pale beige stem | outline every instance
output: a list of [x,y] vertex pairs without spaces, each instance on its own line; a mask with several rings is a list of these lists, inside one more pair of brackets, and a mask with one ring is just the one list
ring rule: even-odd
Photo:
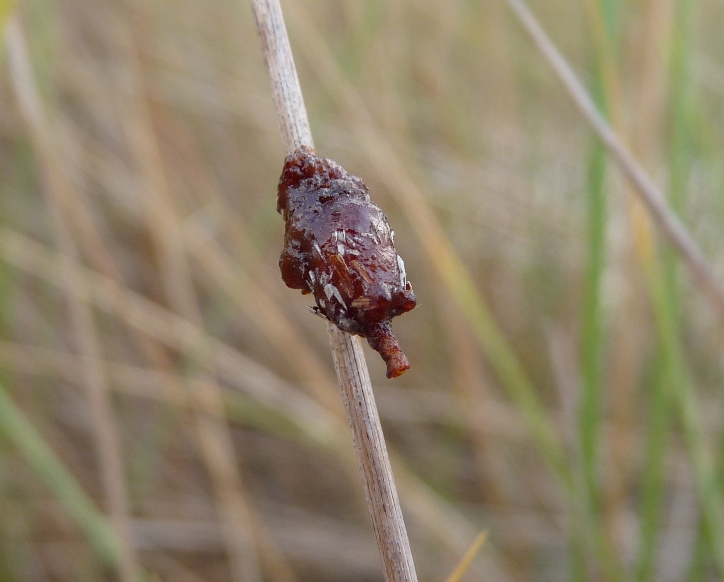
[[[359,466],[362,473],[368,505],[387,582],[417,581],[417,577],[386,447],[372,390],[364,355],[359,339],[339,330],[333,324],[328,324],[328,334],[340,386],[352,433]],[[273,98],[277,112],[284,148],[288,155],[301,146],[314,147],[302,95],[284,22],[279,0],[250,0],[271,82]]]
[[313,141],[302,94],[295,66],[281,7],[278,0],[250,0],[257,30],[272,86],[272,96],[277,114],[283,145],[287,155],[302,146],[307,146],[314,149]]
[[417,579],[406,530],[400,507],[393,475],[370,380],[359,338],[340,330],[329,321],[327,325],[333,357],[352,434],[353,442],[364,481],[366,497],[387,581],[412,581]]

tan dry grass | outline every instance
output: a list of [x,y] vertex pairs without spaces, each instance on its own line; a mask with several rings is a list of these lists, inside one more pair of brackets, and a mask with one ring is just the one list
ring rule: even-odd
[[[100,364],[106,372],[123,454],[133,535],[145,543],[138,553],[142,567],[164,579],[229,580],[229,546],[223,542],[214,500],[242,493],[256,509],[254,532],[267,531],[299,580],[375,580],[380,576],[375,564],[360,565],[351,549],[371,538],[322,326],[306,312],[307,300],[282,287],[276,265],[283,228],[273,198],[283,156],[263,65],[247,5],[219,2],[147,3],[140,75],[131,57],[131,30],[141,31],[128,4],[80,1],[52,6],[31,2],[21,9],[46,120],[42,128],[70,190],[62,205],[78,254],[81,290],[70,288],[49,227],[53,222],[39,194],[37,167],[7,79],[0,83],[0,161],[3,229],[0,236],[1,381],[95,500],[104,499],[87,423],[79,360],[70,357],[74,332],[63,301],[68,292],[92,309]],[[396,2],[285,2],[284,6],[318,149],[363,177],[392,222],[421,306],[394,324],[414,367],[391,386],[374,354],[369,359],[421,580],[443,580],[482,527],[491,533],[468,579],[558,580],[566,576],[574,511],[534,445],[519,409],[507,400],[498,378],[441,276],[462,264],[474,293],[484,297],[540,397],[558,440],[575,447],[580,287],[585,256],[582,190],[589,138],[555,83],[498,3]],[[603,301],[608,324],[602,461],[610,503],[603,509],[626,565],[632,565],[650,369],[655,369],[653,322],[643,282],[630,256],[631,243],[617,180],[610,178],[611,212]],[[29,527],[10,531],[12,520],[2,519],[0,575],[24,581],[37,566],[53,579],[102,579],[96,561],[67,518],[29,471],[0,471],[0,516],[22,514]],[[701,298],[683,293],[683,340],[697,390],[712,410],[721,405],[721,336]],[[666,82],[654,61],[618,62],[621,118],[638,107],[643,149],[658,135],[665,150]],[[582,32],[588,30],[583,8],[563,1],[535,7],[580,72],[604,50]],[[661,525],[676,548],[657,557],[660,571],[682,572],[688,565],[698,505],[684,469],[663,475],[687,520]],[[713,130],[691,187],[698,193],[694,233],[716,233],[722,217],[716,199],[715,161],[722,142]],[[215,479],[238,472],[245,477],[222,494],[196,445],[195,419],[206,412],[226,445]],[[722,12],[709,0],[699,3],[697,54],[707,55],[696,82],[713,83],[723,47],[710,31]],[[641,22],[665,22],[654,2],[625,6]],[[707,256],[720,273],[724,259],[717,235],[707,234]],[[701,105],[713,129],[722,127],[713,91]],[[611,59],[635,44],[636,30],[625,26]],[[682,446],[672,428],[669,466],[682,467]],[[657,147],[643,157],[656,177],[666,171]],[[640,65],[657,77],[648,95],[638,91]],[[2,443],[0,465],[24,467],[16,452]],[[260,566],[270,573],[276,560],[262,551]],[[713,422],[702,425],[709,442],[721,428]],[[210,409],[200,395],[215,393]]]

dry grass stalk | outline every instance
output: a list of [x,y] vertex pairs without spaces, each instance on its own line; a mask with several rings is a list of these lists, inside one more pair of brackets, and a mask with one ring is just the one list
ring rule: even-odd
[[128,498],[126,494],[121,447],[114,416],[107,377],[103,366],[99,339],[90,305],[82,299],[87,293],[83,278],[79,272],[79,254],[61,207],[64,195],[60,190],[66,187],[47,133],[47,121],[43,118],[36,89],[32,80],[29,57],[23,33],[18,19],[14,16],[7,26],[7,41],[14,87],[25,121],[30,129],[40,162],[44,191],[64,258],[62,271],[66,282],[68,306],[73,330],[80,354],[79,361],[83,383],[87,391],[103,485],[112,522],[120,541],[119,575],[122,582],[136,582],[141,570],[130,539]]
[[[329,322],[327,327],[336,369],[359,463],[363,476],[369,509],[387,581],[416,581],[417,577],[389,460],[365,360],[359,339],[339,330]],[[250,0],[272,85],[272,93],[278,116],[285,152],[291,153],[301,146],[314,146],[280,6],[278,0]]]
[[[124,125],[144,191],[141,197],[143,214],[158,254],[164,293],[173,311],[199,326],[203,327],[203,318],[197,302],[185,253],[183,241],[164,168],[163,160],[156,137],[146,94],[140,50],[136,45],[141,37],[149,34],[146,16],[138,5],[134,5],[133,40],[129,43],[125,62],[132,80],[132,99],[124,109]],[[223,416],[222,393],[212,373],[202,368],[191,373],[193,381],[204,388],[191,390],[190,395],[195,404],[193,422],[200,451],[212,479],[218,515],[222,530],[232,578],[238,582],[262,581],[262,576],[255,540],[255,527],[248,499],[237,465],[231,436]],[[214,414],[206,414],[207,409],[215,410]]]
[[460,582],[467,572],[474,559],[479,552],[483,545],[487,536],[487,531],[482,531],[476,538],[451,575],[447,578],[445,582]]

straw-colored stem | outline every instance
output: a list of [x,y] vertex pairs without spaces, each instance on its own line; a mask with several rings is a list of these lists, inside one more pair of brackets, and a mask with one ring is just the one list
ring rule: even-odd
[[250,0],[258,34],[272,87],[272,96],[277,114],[284,149],[288,155],[303,145],[314,149],[313,141],[302,94],[280,5],[278,0]]
[[387,581],[410,581],[417,580],[407,534],[400,507],[395,484],[368,372],[359,338],[339,330],[332,322],[327,325],[333,357],[353,438],[353,442],[364,481],[367,501]]
[[[353,437],[356,452],[366,491],[368,506],[385,572],[387,582],[417,580],[407,535],[364,356],[359,339],[339,330],[334,325],[328,324],[328,333],[338,378]],[[250,0],[272,86],[272,94],[277,112],[285,152],[291,153],[301,146],[313,147],[311,132],[280,6],[278,0]]]

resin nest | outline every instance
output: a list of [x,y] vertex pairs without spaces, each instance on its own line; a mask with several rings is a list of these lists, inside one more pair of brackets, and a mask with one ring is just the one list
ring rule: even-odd
[[278,189],[277,209],[285,220],[284,248],[279,262],[283,280],[289,287],[313,294],[317,306],[312,309],[345,331],[366,337],[371,347],[380,353],[387,365],[387,378],[397,377],[409,368],[409,362],[401,350],[391,328],[391,319],[416,307],[416,298],[407,279],[403,262],[395,250],[392,231],[385,215],[371,200],[367,188],[360,178],[351,175],[334,161],[316,156],[309,148],[301,147],[286,158]]

